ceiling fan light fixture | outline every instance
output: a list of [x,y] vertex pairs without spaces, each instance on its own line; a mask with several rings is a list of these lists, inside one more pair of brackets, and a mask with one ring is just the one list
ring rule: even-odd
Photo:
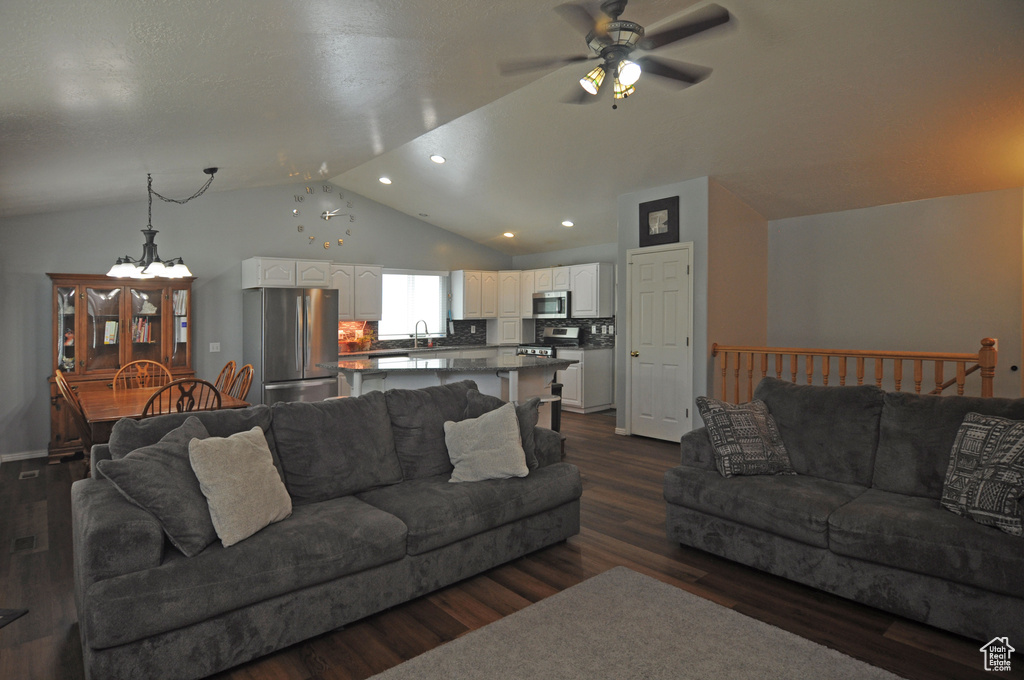
[[632,85],[626,85],[616,78],[613,84],[613,99],[624,99],[635,93],[635,87]]
[[603,65],[598,65],[579,81],[584,90],[593,95],[597,94],[605,77],[605,70]]
[[618,81],[624,86],[632,86],[639,78],[641,74],[641,67],[636,63],[626,59],[622,59],[617,66],[618,74]]

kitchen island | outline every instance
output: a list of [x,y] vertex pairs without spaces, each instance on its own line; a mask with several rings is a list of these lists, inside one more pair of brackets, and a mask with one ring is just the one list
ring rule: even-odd
[[535,396],[550,397],[550,384],[554,379],[556,371],[565,369],[576,361],[571,360],[529,356],[499,356],[488,358],[417,358],[410,356],[339,360],[336,364],[318,364],[319,367],[341,374],[351,386],[351,396],[358,396],[370,391],[396,388],[413,389],[470,379],[476,382],[481,393],[492,395],[507,401],[524,401]]

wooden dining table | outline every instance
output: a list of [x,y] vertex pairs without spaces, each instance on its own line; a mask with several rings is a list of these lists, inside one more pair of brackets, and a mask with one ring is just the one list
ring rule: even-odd
[[[99,444],[108,442],[113,425],[122,418],[142,419],[143,410],[149,399],[161,387],[115,388],[110,384],[102,382],[79,383],[76,390],[84,415],[90,426],[94,443]],[[241,408],[249,406],[248,402],[221,392],[221,409]]]

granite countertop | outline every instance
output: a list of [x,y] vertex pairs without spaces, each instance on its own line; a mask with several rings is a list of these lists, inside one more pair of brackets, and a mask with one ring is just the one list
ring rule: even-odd
[[318,367],[347,375],[355,373],[406,372],[462,373],[504,371],[516,371],[536,368],[561,370],[576,362],[575,360],[528,356],[502,356],[490,358],[419,358],[411,357],[388,357],[347,360],[340,360],[335,364],[319,363]]
[[432,347],[406,348],[397,348],[373,350],[354,352],[339,352],[339,360],[348,360],[347,357],[371,358],[378,356],[394,356],[400,354],[407,354],[412,355],[419,353],[445,351],[452,351],[486,349],[496,349],[506,346],[501,345],[479,344],[470,344],[468,345],[436,345]]

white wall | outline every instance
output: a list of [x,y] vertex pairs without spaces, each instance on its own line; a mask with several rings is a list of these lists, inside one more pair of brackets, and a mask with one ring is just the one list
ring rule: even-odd
[[774,221],[769,224],[768,297],[768,345],[778,346],[921,351],[975,352],[984,336],[999,339],[999,358],[994,389],[998,396],[1020,396],[1021,375],[1010,368],[1022,364],[1022,252],[1024,248],[1024,189],[1014,189],[934,199]]
[[513,257],[513,268],[522,270],[578,264],[585,264],[599,262],[615,262],[617,258],[617,243],[609,243],[555,251],[525,255],[518,255]]
[[[357,222],[319,219],[320,206],[310,200],[297,204],[292,196],[304,193],[305,184],[225,192],[211,191],[185,206],[155,201],[152,218],[161,257],[182,257],[195,276],[193,313],[194,367],[200,377],[213,378],[227,360],[242,358],[240,260],[255,255],[300,257],[396,267],[444,270],[467,268],[506,269],[513,265],[510,257],[356,195],[349,195]],[[49,437],[48,377],[51,373],[51,286],[45,272],[105,273],[118,255],[140,256],[147,215],[146,201],[136,203],[0,220],[0,377],[0,455],[45,451]],[[213,355],[207,350],[210,342],[221,342],[222,352]],[[289,213],[297,205],[302,212],[298,220]],[[324,251],[322,243],[331,238],[332,248]],[[307,236],[317,236],[316,245],[309,245]],[[298,222],[305,226],[303,234],[296,230]],[[159,177],[154,177],[154,188],[159,191]],[[344,238],[344,246],[337,247],[337,238]],[[197,187],[204,177],[197,172]]]

